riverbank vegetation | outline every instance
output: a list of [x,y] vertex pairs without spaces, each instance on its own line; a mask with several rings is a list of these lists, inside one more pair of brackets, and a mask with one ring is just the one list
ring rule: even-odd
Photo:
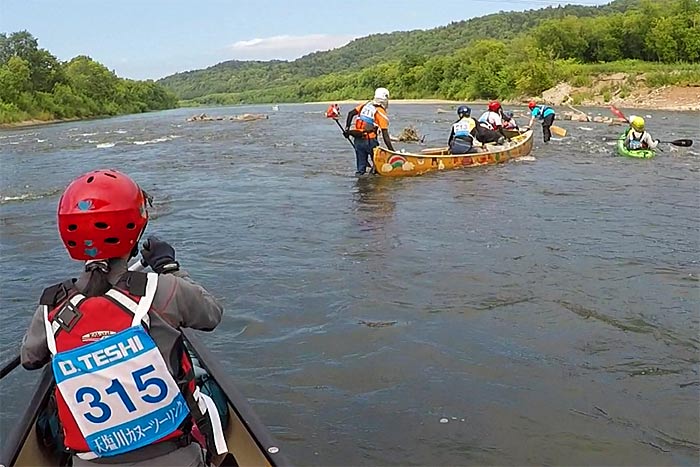
[[137,81],[120,78],[101,64],[86,56],[78,56],[66,62],[60,61],[46,50],[38,47],[38,41],[27,30],[10,34],[0,33],[0,125],[31,120],[45,121],[136,113],[177,107],[177,98],[173,92],[152,81]]
[[[607,5],[594,7],[572,5],[521,12],[500,13],[455,23],[437,29],[378,34],[358,39],[339,49],[311,54],[294,61],[250,62],[230,61],[202,70],[176,74],[159,81],[177,94],[185,105],[323,101],[362,98],[371,94],[376,86],[390,87],[392,98],[482,99],[497,98],[505,99],[537,95],[563,81],[569,81],[575,86],[594,81],[601,75],[625,71],[631,77],[627,86],[636,86],[641,76],[645,86],[654,87],[665,85],[700,85],[700,4],[694,0],[616,0]],[[619,93],[621,89],[610,89],[610,93]]]

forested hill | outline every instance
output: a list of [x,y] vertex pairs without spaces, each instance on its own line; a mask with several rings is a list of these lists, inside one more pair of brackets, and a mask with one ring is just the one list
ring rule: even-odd
[[[292,62],[282,61],[226,61],[205,69],[179,73],[158,81],[173,90],[181,99],[189,99],[213,93],[234,92],[294,83],[303,78],[317,77],[333,72],[354,70],[387,61],[415,55],[446,55],[479,39],[511,39],[517,35],[534,27],[545,19],[560,18],[569,15],[581,17],[599,15],[609,10],[613,6],[593,7],[569,5],[559,8],[547,8],[533,11],[500,13],[453,23],[449,25],[429,30],[402,31],[382,34],[375,34],[357,39],[342,47],[328,51],[311,53]],[[631,0],[619,0],[615,3],[627,4]]]
[[[175,74],[159,81],[183,99],[193,99],[202,103],[226,103],[353,98],[368,93],[374,85],[391,86],[393,97],[488,97],[495,92],[493,88],[510,86],[510,93],[540,91],[531,85],[539,80],[541,86],[550,84],[551,79],[540,80],[540,76],[518,76],[516,71],[509,77],[500,77],[508,83],[475,83],[484,89],[459,88],[445,82],[444,72],[455,72],[463,76],[501,71],[497,63],[503,61],[496,56],[496,64],[482,64],[487,70],[469,69],[473,54],[501,50],[514,65],[536,61],[552,62],[556,59],[568,59],[582,63],[605,62],[626,59],[670,62],[699,60],[698,2],[694,0],[616,0],[605,6],[568,6],[520,12],[500,13],[458,22],[440,28],[366,36],[335,50],[313,53],[291,62],[282,61],[254,62],[227,61],[206,69]],[[554,78],[556,70],[548,69],[537,72]],[[450,57],[463,56],[463,63],[451,63]],[[520,79],[521,84],[518,90],[514,82]]]
[[48,51],[39,47],[38,40],[27,31],[19,31],[10,34],[0,33],[0,124],[23,122],[84,118],[142,112],[176,107],[178,103],[177,97],[170,91],[152,81],[138,81],[121,78],[101,64],[86,56],[78,56],[64,63]]

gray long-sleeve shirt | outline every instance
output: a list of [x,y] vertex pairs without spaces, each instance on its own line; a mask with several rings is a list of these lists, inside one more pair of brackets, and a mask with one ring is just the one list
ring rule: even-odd
[[[171,374],[177,375],[176,365],[179,360],[177,343],[180,337],[179,328],[191,328],[210,332],[218,325],[222,317],[223,309],[213,296],[202,287],[189,279],[185,271],[180,270],[172,274],[160,275],[156,292],[149,314],[150,322],[149,333],[157,345],[167,364]],[[38,306],[21,346],[21,363],[27,369],[39,369],[51,360],[51,355],[47,345],[42,306]],[[122,276],[127,272],[127,263],[123,260],[111,260],[108,280],[113,285],[117,284]],[[81,291],[89,277],[89,273],[82,273],[75,285]]]

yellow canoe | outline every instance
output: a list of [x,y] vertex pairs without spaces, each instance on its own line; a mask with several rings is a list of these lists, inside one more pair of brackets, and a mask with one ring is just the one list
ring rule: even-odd
[[532,151],[533,141],[533,131],[529,130],[513,138],[504,145],[496,145],[488,144],[482,152],[472,154],[456,155],[450,154],[448,148],[436,148],[424,150],[419,154],[391,151],[382,147],[375,148],[373,156],[374,167],[379,175],[392,177],[414,176],[434,171],[457,169],[502,163],[512,159],[528,155]]

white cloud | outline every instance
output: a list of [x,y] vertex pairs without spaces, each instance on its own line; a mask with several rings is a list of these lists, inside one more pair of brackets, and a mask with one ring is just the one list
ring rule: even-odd
[[312,52],[333,49],[344,45],[357,37],[350,35],[339,35],[314,34],[301,36],[282,35],[263,38],[257,38],[237,42],[228,47],[229,51],[233,52],[232,58],[242,60],[249,60],[294,59]]

